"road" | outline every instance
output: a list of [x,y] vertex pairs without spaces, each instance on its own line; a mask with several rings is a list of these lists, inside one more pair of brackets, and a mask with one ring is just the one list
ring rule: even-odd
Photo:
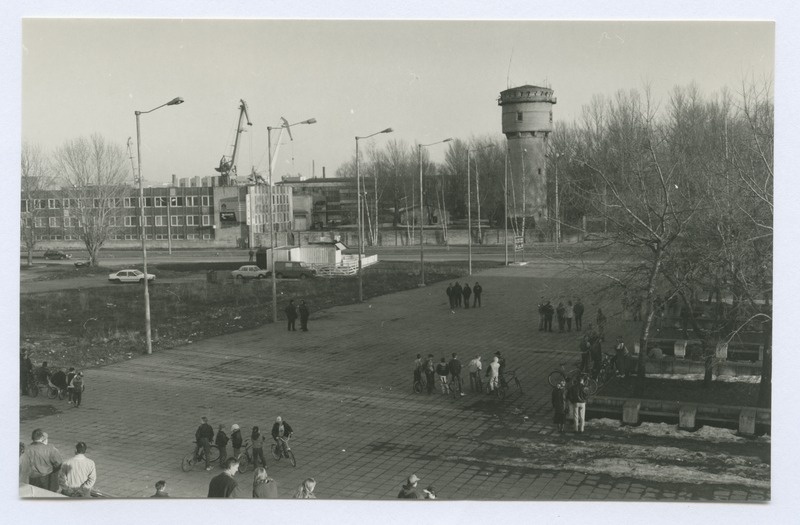
[[[576,355],[576,334],[539,333],[532,322],[536,299],[542,294],[577,296],[588,289],[581,275],[562,268],[526,266],[490,269],[473,276],[484,287],[483,308],[449,311],[442,284],[370,299],[365,303],[320,310],[313,309],[309,332],[287,332],[283,322],[169,349],[156,348],[154,354],[86,371],[86,390],[81,408],[71,408],[63,401],[21,397],[20,441],[27,443],[34,427],[50,433],[50,442],[68,455],[75,442],[85,440],[98,469],[98,489],[116,496],[134,498],[150,496],[156,480],[165,479],[173,497],[204,497],[210,477],[220,470],[182,473],[179,459],[190,451],[200,416],[208,416],[213,426],[237,423],[246,431],[255,425],[268,430],[277,414],[291,423],[296,433],[291,445],[298,458],[298,468],[268,458],[269,475],[278,481],[279,495],[287,498],[304,477],[316,477],[318,497],[325,499],[394,499],[404,479],[415,472],[424,487],[434,485],[442,500],[672,500],[759,501],[769,500],[770,441],[746,440],[726,433],[721,439],[672,430],[651,435],[605,420],[588,421],[586,434],[559,434],[552,423],[547,372]],[[476,353],[487,359],[498,349],[519,372],[525,393],[515,392],[504,402],[470,391],[463,397],[411,393],[411,367],[415,353],[433,353],[436,358],[458,352],[464,364]],[[587,303],[587,312],[601,306],[609,313],[608,332],[629,334],[634,326],[615,317],[617,298],[608,298],[598,304]],[[251,473],[238,478],[245,490],[252,480]]]

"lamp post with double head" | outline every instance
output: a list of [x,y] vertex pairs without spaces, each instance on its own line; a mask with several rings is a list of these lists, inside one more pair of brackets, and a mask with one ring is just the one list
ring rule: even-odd
[[147,354],[152,354],[151,322],[150,313],[149,288],[147,265],[146,236],[142,174],[141,165],[141,150],[140,115],[152,112],[162,107],[182,104],[185,101],[180,97],[176,97],[170,101],[157,107],[147,111],[135,111],[135,115],[137,135],[138,186],[139,190],[140,220],[142,252],[143,259],[145,316],[146,348]]
[[[313,124],[317,122],[315,118],[311,118],[306,120],[290,124],[285,118],[281,117],[282,122],[280,126],[274,127],[268,126],[268,199],[269,203],[268,212],[268,228],[270,232],[270,256],[272,269],[271,269],[272,301],[272,313],[273,323],[277,323],[277,288],[274,264],[275,239],[273,190],[272,175],[280,144],[280,139],[285,129],[289,134],[290,140],[293,140],[290,128],[296,125],[307,124]],[[278,141],[274,157],[273,156],[271,146],[271,132],[276,129],[280,130]],[[269,267],[269,262],[265,258],[265,264]]]
[[359,302],[363,302],[363,287],[362,264],[362,259],[364,250],[363,243],[364,235],[363,230],[362,207],[361,194],[362,196],[361,188],[359,158],[359,140],[367,139],[379,134],[389,133],[393,132],[393,128],[387,128],[383,130],[366,136],[355,136],[356,146],[356,167],[357,189],[357,205],[358,209],[357,218],[358,240],[359,247],[358,256],[358,280]]
[[424,240],[423,235],[424,217],[423,176],[422,153],[422,148],[431,146],[443,143],[450,142],[453,138],[447,138],[443,140],[427,144],[418,144],[418,151],[419,177],[420,201],[420,272],[420,286],[425,286],[424,265]]

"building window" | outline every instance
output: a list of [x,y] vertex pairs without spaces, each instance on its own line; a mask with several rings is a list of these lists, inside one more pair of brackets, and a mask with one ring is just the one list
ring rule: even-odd
[[108,225],[111,226],[116,226],[117,224],[117,217],[112,216],[108,218]]
[[208,196],[202,196],[201,198],[202,206],[209,206],[210,204],[210,197]]
[[132,216],[125,216],[124,219],[124,225],[127,227],[135,226],[137,225],[135,221],[136,217]]
[[198,205],[198,197],[196,196],[189,196],[185,197],[187,207],[191,206],[193,207]]
[[182,197],[170,197],[170,206],[173,207],[180,207],[184,206],[184,198]]
[[181,234],[172,234],[172,239],[175,240],[183,240],[183,235]]
[[49,218],[48,222],[50,227],[57,227],[59,226],[58,219],[57,217],[49,217]]
[[210,215],[203,215],[202,218],[202,225],[205,226],[209,226],[210,224]]
[[203,234],[203,240],[211,240],[211,235],[209,234]]
[[60,207],[60,201],[56,199],[48,199],[48,208],[51,209],[56,209]]
[[178,226],[182,225],[180,223],[181,216],[174,215],[170,217],[170,222],[172,226]]
[[165,222],[166,216],[155,216],[155,226],[165,226],[166,220]]
[[50,235],[50,240],[61,240],[61,236],[59,235],[52,235],[51,237]]
[[153,235],[149,234],[145,236],[147,240],[151,240],[153,239]]
[[164,240],[166,239],[166,235],[164,234],[156,234],[155,237],[156,240]]
[[33,202],[33,208],[36,209],[43,209],[46,202],[42,199],[34,199]]
[[516,121],[518,122],[522,122],[523,120],[523,112],[519,111],[518,111],[516,115]]
[[145,216],[145,226],[153,226],[153,216]]
[[36,240],[39,241],[43,241],[48,240],[48,236],[42,235],[38,235],[37,237],[36,235]]
[[199,225],[199,216],[190,215],[186,215],[186,225],[189,226],[195,226]]
[[153,207],[153,197],[145,197],[144,199],[145,207]]
[[24,213],[29,211],[28,205],[28,201],[26,200],[21,200],[21,212]]
[[166,207],[167,205],[167,197],[155,197],[155,207],[159,208],[162,207]]
[[135,236],[130,234],[126,234],[124,237],[125,240],[134,240],[136,238]]
[[196,240],[198,239],[198,235],[196,234],[187,234],[187,240]]
[[134,206],[134,198],[133,198],[128,197],[123,199],[123,204],[125,208],[133,208]]

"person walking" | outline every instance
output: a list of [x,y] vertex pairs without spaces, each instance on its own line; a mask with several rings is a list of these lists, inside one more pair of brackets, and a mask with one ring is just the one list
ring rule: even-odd
[[229,457],[226,461],[224,466],[225,470],[211,479],[209,483],[207,498],[237,498],[241,496],[238,484],[234,478],[239,466],[239,460],[233,457]]
[[457,354],[453,351],[451,360],[448,364],[448,368],[451,376],[451,383],[453,388],[457,388],[460,395],[463,396],[465,395],[463,391],[462,380],[461,376],[462,366],[460,362],[457,357]]
[[447,288],[446,291],[448,297],[448,301],[450,310],[454,310],[454,295],[453,297],[454,290],[453,285],[454,284],[450,283]]
[[75,449],[75,455],[62,463],[58,476],[59,488],[62,494],[69,497],[91,497],[91,490],[96,481],[96,469],[95,462],[84,455],[88,446],[83,442],[77,442]]
[[195,435],[196,448],[193,455],[197,458],[202,447],[204,454],[205,467],[208,472],[212,469],[209,463],[210,451],[210,445],[214,437],[213,427],[208,422],[207,417],[203,416],[201,419],[201,423],[197,429]]
[[277,499],[278,495],[277,482],[268,476],[266,469],[264,467],[260,467],[255,470],[252,493],[252,497],[255,499]]
[[422,381],[423,362],[421,354],[416,354],[416,358],[413,365],[412,369],[413,373],[413,385],[419,382],[421,385]]
[[73,406],[77,408],[81,405],[82,399],[82,395],[85,389],[85,382],[83,372],[77,372],[68,386],[72,388],[72,402]]
[[582,317],[584,313],[584,306],[578,297],[574,306],[574,311],[576,330],[579,331],[582,329]]
[[551,402],[553,409],[553,421],[556,425],[559,433],[563,433],[567,409],[566,391],[565,388],[566,383],[562,380],[552,389],[551,396]]
[[554,308],[549,300],[545,303],[544,307],[545,327],[545,331],[552,332],[552,323],[554,312]]
[[441,393],[445,396],[448,392],[448,381],[447,377],[449,372],[448,366],[446,362],[446,358],[442,357],[439,363],[436,368],[436,372],[439,377],[439,382],[441,389]]
[[255,468],[262,466],[266,467],[266,462],[264,454],[264,450],[265,438],[264,434],[260,433],[258,426],[254,426],[251,433],[252,455],[252,461]]
[[573,304],[571,300],[569,300],[565,308],[565,317],[567,329],[568,332],[571,332],[573,323],[574,313]]
[[241,433],[240,426],[237,424],[233,424],[231,428],[231,434],[230,438],[232,446],[233,451],[233,457],[239,458],[241,451],[243,440]]
[[573,384],[567,392],[567,397],[574,408],[574,429],[576,433],[584,433],[585,413],[586,403],[588,399],[588,392],[585,383],[585,376],[580,376]]
[[468,369],[470,376],[471,389],[475,392],[482,393],[482,384],[480,376],[482,370],[481,355],[476,355],[468,364]]
[[215,444],[218,448],[220,453],[219,464],[221,468],[224,467],[225,460],[227,459],[227,445],[229,441],[229,437],[225,434],[223,425],[219,425],[218,428],[215,439]]
[[414,473],[408,477],[406,483],[402,487],[397,497],[399,499],[424,499],[424,496],[418,491],[417,486],[420,479]]
[[565,328],[566,320],[566,310],[563,304],[563,302],[559,302],[556,311],[556,315],[559,329],[559,333],[563,333]]
[[426,380],[427,394],[431,394],[434,390],[434,380],[435,368],[433,354],[429,354],[425,362],[423,370],[424,370],[426,376]]
[[472,289],[473,295],[474,296],[473,307],[481,307],[481,299],[482,289],[481,285],[476,281]]
[[295,331],[295,323],[297,316],[297,311],[295,306],[293,300],[290,300],[288,304],[285,308],[285,312],[287,319],[288,324],[286,329],[289,331]]
[[155,487],[156,491],[153,495],[149,496],[152,498],[167,498],[170,496],[166,490],[166,480],[160,480],[155,483]]
[[469,301],[472,291],[468,283],[465,283],[464,288],[463,286],[462,292],[464,301],[464,308],[467,309],[469,308]]
[[315,499],[316,497],[314,491],[316,485],[316,481],[312,478],[306,478],[301,484],[293,495],[293,499]]
[[487,394],[491,394],[493,392],[499,387],[500,367],[499,356],[495,355],[487,369],[486,375],[489,377],[489,381],[488,385]]
[[606,317],[602,311],[602,309],[598,307],[596,318],[598,333],[599,338],[601,342],[605,342],[605,338]]
[[20,457],[20,483],[26,483],[55,493],[58,489],[58,474],[62,464],[62,457],[57,448],[48,443],[48,434],[41,429],[37,428],[32,433],[32,442]]
[[75,377],[77,373],[74,367],[69,367],[66,377],[67,389],[67,399],[69,404],[73,404],[74,396],[74,387],[72,386],[72,382]]
[[301,300],[299,308],[299,313],[301,325],[301,331],[308,331],[308,326],[307,328],[310,313],[308,308],[304,300]]
[[454,307],[459,308],[461,307],[462,299],[462,287],[457,280],[453,288]]
[[249,263],[253,263],[254,261],[254,259],[255,253],[253,249],[250,249],[249,252]]

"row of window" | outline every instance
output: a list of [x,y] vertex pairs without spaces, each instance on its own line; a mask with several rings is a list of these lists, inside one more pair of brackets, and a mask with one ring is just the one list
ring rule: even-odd
[[[80,240],[80,236],[70,235],[40,235],[35,237],[37,241],[76,241]],[[172,234],[172,240],[200,240],[201,236],[200,234]],[[141,235],[131,235],[112,235],[111,240],[141,240]],[[168,240],[168,235],[166,234],[146,234],[146,240]],[[202,240],[212,240],[212,235],[210,234],[202,234]]]
[[[82,221],[76,217],[67,217],[63,218],[57,217],[37,217],[33,219],[35,228],[45,228],[45,219],[48,226],[52,228],[62,227],[82,227]],[[172,215],[169,222],[171,226],[200,226],[202,220],[202,226],[211,226],[211,215],[205,215],[200,216],[194,215],[180,216],[182,215]],[[108,226],[114,226],[123,225],[127,227],[137,226],[141,226],[141,216],[124,216],[121,224],[118,224],[117,217],[108,217]],[[167,215],[160,216],[145,216],[145,226],[167,226]]]
[[[183,207],[210,206],[211,196],[191,196],[171,197],[163,196],[161,197],[144,197],[145,207],[154,207],[158,208],[173,207]],[[66,199],[52,199],[41,199],[21,200],[21,211],[26,212],[32,209],[58,209],[79,208],[79,200],[74,198]],[[127,197],[106,200],[107,205],[104,207],[113,208],[138,208],[140,203],[139,197]],[[91,199],[93,208],[100,208],[102,199]]]

